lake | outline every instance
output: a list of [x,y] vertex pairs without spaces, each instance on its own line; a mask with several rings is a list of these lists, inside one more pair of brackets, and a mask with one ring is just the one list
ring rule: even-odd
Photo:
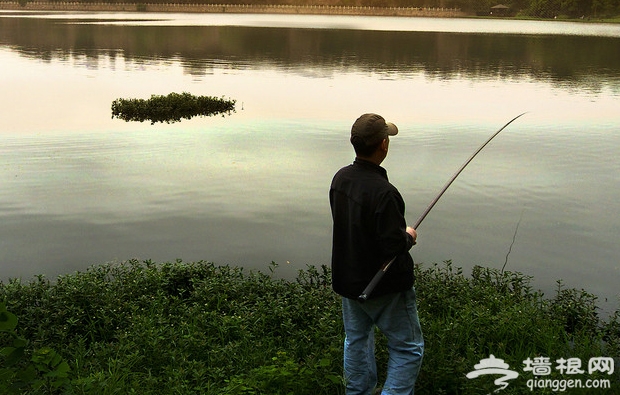
[[[618,306],[620,207],[620,25],[559,22],[423,18],[280,15],[0,12],[0,186],[0,277],[29,279],[38,274],[50,276],[86,270],[90,265],[132,259],[210,261],[264,271],[275,260],[280,276],[291,276],[308,265],[330,264],[331,220],[327,195],[332,174],[355,158],[348,140],[352,122],[364,112],[376,112],[398,125],[401,133],[393,138],[384,167],[405,198],[408,222],[414,222],[449,178],[484,141],[516,115],[527,112],[498,135],[461,174],[419,228],[418,245],[411,251],[415,261],[426,265],[451,260],[468,273],[475,264],[533,275],[535,286],[552,295],[560,278],[567,287],[583,288],[599,296],[604,311]],[[236,112],[229,116],[201,118],[170,124],[128,123],[111,117],[111,102],[118,98],[142,98],[182,91],[237,100]]]

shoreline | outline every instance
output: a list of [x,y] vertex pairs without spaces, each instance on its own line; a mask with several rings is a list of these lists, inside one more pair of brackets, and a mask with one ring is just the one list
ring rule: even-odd
[[279,4],[263,5],[241,4],[192,4],[170,3],[163,4],[147,3],[86,3],[75,1],[60,2],[44,1],[29,1],[22,5],[17,1],[0,1],[0,11],[19,11],[42,12],[46,11],[59,12],[124,12],[157,13],[217,13],[240,14],[274,14],[297,15],[330,15],[363,16],[414,17],[443,18],[466,18],[499,19],[561,21],[567,21],[589,23],[620,23],[620,17],[579,19],[569,18],[551,19],[519,16],[507,17],[487,15],[477,15],[463,11],[457,8],[386,7],[358,6],[312,5],[299,5]]
[[13,11],[66,11],[89,12],[146,12],[169,13],[241,13],[274,14],[327,15],[381,16],[424,17],[438,17],[453,18],[470,16],[459,9],[437,8],[393,7],[345,6],[310,5],[245,5],[223,4],[156,4],[134,3],[91,3],[69,2],[28,2],[23,6],[16,2],[0,2],[0,10]]

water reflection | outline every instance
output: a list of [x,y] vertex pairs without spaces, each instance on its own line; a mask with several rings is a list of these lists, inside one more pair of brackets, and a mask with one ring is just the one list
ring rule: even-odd
[[46,60],[86,57],[86,67],[97,67],[99,58],[123,56],[128,62],[180,61],[187,73],[198,76],[211,73],[223,64],[233,68],[253,68],[276,67],[302,73],[312,69],[321,76],[353,71],[389,73],[398,72],[400,78],[423,71],[428,78],[445,79],[463,78],[472,79],[520,79],[527,78],[552,82],[562,87],[584,88],[596,93],[609,84],[617,92],[620,73],[620,52],[612,50],[618,43],[618,37],[576,36],[572,35],[474,34],[415,31],[380,31],[341,29],[309,29],[232,26],[156,26],[73,23],[69,20],[26,18],[3,18],[0,28],[0,42],[13,48],[25,56]]

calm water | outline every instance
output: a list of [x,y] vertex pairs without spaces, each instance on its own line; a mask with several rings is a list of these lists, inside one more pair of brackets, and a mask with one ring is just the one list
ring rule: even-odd
[[[0,13],[0,256],[1,278],[69,273],[99,263],[137,258],[155,260],[206,260],[264,270],[272,259],[281,265],[282,275],[291,275],[308,264],[329,264],[331,229],[327,192],[334,171],[354,160],[348,140],[350,125],[361,112],[378,112],[400,127],[384,166],[405,197],[410,223],[414,222],[441,187],[478,146],[512,117],[528,112],[499,135],[458,178],[419,229],[419,242],[413,251],[414,260],[428,264],[450,259],[467,272],[477,264],[523,272],[535,277],[535,286],[552,294],[557,279],[600,295],[603,308],[617,305],[620,248],[616,239],[620,231],[620,25],[443,19],[245,15],[7,13]],[[127,123],[111,117],[110,105],[115,98],[142,98],[175,91],[237,99],[237,113],[227,117],[200,118],[169,125]]]

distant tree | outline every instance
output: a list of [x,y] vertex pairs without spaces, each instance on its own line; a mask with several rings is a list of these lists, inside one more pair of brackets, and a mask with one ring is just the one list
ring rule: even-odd
[[520,13],[528,9],[530,1],[528,0],[514,0],[506,4],[510,6],[513,13]]
[[466,10],[475,12],[477,14],[489,14],[490,10],[490,7],[499,3],[499,1],[493,0],[469,0],[469,8],[461,7]]
[[560,4],[561,10],[561,15],[567,15],[571,17],[578,17],[590,14],[592,0],[561,0]]
[[544,18],[553,18],[559,15],[561,9],[560,4],[560,0],[532,0],[527,11],[527,14],[532,16]]
[[590,14],[585,15],[591,15],[597,17],[604,17],[602,16],[611,17],[620,15],[620,0],[592,0]]

